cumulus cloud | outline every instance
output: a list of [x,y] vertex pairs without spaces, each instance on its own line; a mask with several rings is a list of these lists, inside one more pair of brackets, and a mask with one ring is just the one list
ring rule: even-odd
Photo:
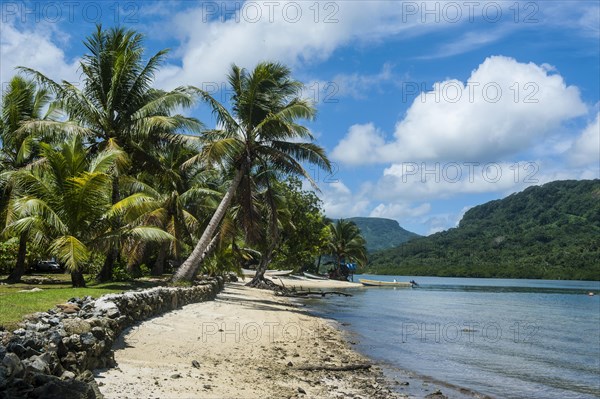
[[[549,68],[531,63],[520,63],[511,57],[493,56],[488,58],[472,72],[467,82],[451,79],[435,83],[432,90],[422,92],[412,103],[403,119],[396,124],[393,140],[385,142],[383,134],[370,124],[351,127],[348,133],[333,150],[332,159],[351,164],[382,163],[429,160],[481,160],[500,159],[504,156],[521,152],[553,132],[564,122],[585,113],[587,108],[581,99],[578,88],[566,84],[560,75],[551,73]],[[405,95],[407,90],[413,88],[410,83],[405,83],[401,95]]]
[[577,139],[573,142],[571,147],[569,150],[569,157],[572,163],[577,166],[590,165],[596,168],[600,168],[600,111],[596,116],[595,120],[588,125]]
[[[346,45],[359,46],[404,32],[404,37],[442,28],[450,24],[431,21],[423,23],[418,14],[407,15],[402,6],[393,1],[377,1],[365,6],[365,2],[288,2],[251,1],[234,3],[202,3],[198,7],[187,9],[175,16],[169,29],[169,34],[176,36],[183,43],[173,53],[182,60],[177,64],[170,64],[163,68],[157,78],[162,87],[172,87],[185,83],[197,85],[223,82],[231,62],[250,68],[260,60],[277,60],[291,66],[308,65],[327,60],[339,48]],[[347,76],[349,83],[360,83],[360,77]]]
[[10,21],[3,21],[0,51],[0,82],[8,82],[17,72],[14,67],[25,66],[35,69],[56,80],[65,80],[76,82],[80,78],[77,72],[78,60],[68,60],[63,50],[55,43],[64,40],[61,33],[47,23],[39,23],[32,28],[22,27],[18,28]]
[[365,215],[370,202],[363,193],[365,192],[354,194],[341,180],[333,183],[322,185],[321,190],[320,197],[323,202],[323,207],[326,215],[331,218],[346,218],[356,216]]
[[374,208],[368,216],[400,220],[407,218],[414,218],[422,216],[430,212],[432,207],[429,203],[425,203],[415,206],[411,206],[411,204],[406,202],[399,203],[381,203]]

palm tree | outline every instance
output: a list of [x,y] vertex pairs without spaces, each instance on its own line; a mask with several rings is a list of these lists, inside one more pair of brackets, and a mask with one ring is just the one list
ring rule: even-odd
[[[180,87],[170,91],[155,90],[152,86],[155,73],[167,54],[167,50],[161,50],[144,62],[143,36],[135,31],[122,28],[103,29],[99,24],[96,30],[84,43],[90,53],[85,55],[80,64],[82,72],[82,89],[66,81],[59,84],[37,71],[22,67],[20,69],[35,77],[41,83],[56,94],[62,108],[68,115],[68,121],[33,121],[25,125],[25,129],[32,129],[53,137],[63,137],[69,133],[76,133],[87,138],[94,153],[106,148],[122,148],[129,157],[129,162],[111,170],[112,184],[112,204],[116,203],[122,199],[118,177],[146,170],[161,174],[160,162],[150,156],[152,148],[162,144],[182,141],[184,136],[176,134],[184,131],[199,132],[202,125],[195,119],[174,113],[176,109],[189,107],[195,102],[195,96],[189,88]],[[104,265],[97,279],[102,282],[111,279],[113,263],[118,259],[120,241],[116,241],[114,246],[108,249]],[[123,223],[115,219],[114,231],[118,230]]]
[[281,230],[293,230],[294,226],[291,220],[291,213],[283,189],[283,183],[277,180],[275,175],[270,171],[261,171],[255,179],[264,189],[259,192],[257,196],[258,210],[260,217],[260,223],[258,227],[261,228],[260,240],[256,243],[261,253],[260,260],[255,277],[246,285],[254,287],[264,287],[269,285],[264,278],[265,273],[274,256],[277,249],[281,244],[282,239],[281,234]]
[[[183,247],[193,245],[193,240],[201,224],[198,218],[205,213],[203,207],[207,206],[206,201],[219,196],[219,192],[207,187],[206,181],[207,177],[203,170],[193,167],[182,171],[181,164],[190,157],[190,148],[177,145],[171,145],[156,149],[156,157],[162,165],[163,172],[159,174],[147,173],[140,173],[137,179],[127,178],[124,185],[129,187],[135,193],[114,205],[112,211],[113,215],[117,214],[126,222],[131,225],[150,225],[158,227],[166,231],[175,238],[171,243],[161,243],[152,271],[152,275],[159,276],[163,274],[165,262],[170,254],[178,263],[181,259]],[[134,262],[140,259],[147,245],[141,241],[139,246],[129,253],[129,259]]]
[[[6,225],[11,223],[14,214],[12,210],[15,200],[18,196],[9,178],[11,172],[26,166],[37,156],[36,140],[34,136],[20,130],[21,125],[30,120],[42,119],[48,117],[50,113],[43,114],[44,108],[48,105],[50,98],[47,90],[37,87],[34,82],[15,75],[11,80],[2,95],[0,122],[0,214],[1,221],[0,228],[4,229]],[[27,248],[27,230],[19,235],[19,245],[16,260],[16,264],[6,282],[13,283],[18,282],[25,272],[25,264]]]
[[20,234],[28,230],[36,245],[48,244],[49,253],[62,262],[71,273],[73,287],[85,286],[82,271],[89,259],[92,252],[102,248],[116,236],[131,239],[152,240],[163,242],[172,238],[169,234],[157,228],[145,226],[135,226],[116,232],[109,231],[110,220],[107,216],[111,208],[112,188],[110,171],[124,154],[119,150],[107,149],[90,158],[90,151],[85,149],[80,137],[76,135],[57,149],[45,143],[41,144],[42,161],[32,169],[16,171],[13,178],[23,194],[15,203],[17,219],[7,226],[7,230]]
[[347,262],[355,262],[361,265],[365,264],[367,260],[366,242],[360,233],[360,229],[353,222],[342,219],[338,219],[335,223],[330,223],[328,227],[329,231],[329,237],[327,245],[327,250],[329,254],[333,255],[336,261],[336,275],[343,278],[347,277],[341,271],[341,265]]
[[219,164],[224,172],[230,172],[233,177],[230,186],[191,254],[175,273],[173,281],[190,280],[194,277],[202,258],[233,198],[236,193],[243,211],[241,223],[250,239],[258,220],[252,204],[254,192],[251,177],[256,166],[268,167],[284,174],[302,176],[313,182],[300,162],[305,161],[315,164],[327,170],[331,167],[323,149],[314,143],[299,141],[314,139],[308,129],[296,122],[301,119],[312,119],[316,112],[313,105],[298,97],[303,84],[292,79],[290,69],[278,63],[261,62],[250,73],[234,64],[228,76],[229,83],[233,91],[231,113],[207,92],[197,89],[198,94],[209,104],[216,118],[218,129],[206,133],[206,142],[198,156],[191,159],[189,163],[204,162],[210,165]]

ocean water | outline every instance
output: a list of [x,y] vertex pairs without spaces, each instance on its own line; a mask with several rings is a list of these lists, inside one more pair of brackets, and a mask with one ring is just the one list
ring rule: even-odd
[[[357,349],[391,369],[407,370],[417,375],[471,390],[478,393],[500,398],[600,398],[600,282],[531,280],[451,278],[400,276],[369,276],[376,279],[406,281],[414,279],[421,285],[418,289],[369,287],[351,290],[353,297],[329,297],[325,300],[312,300],[308,305],[317,314],[340,321],[358,340]],[[591,296],[586,294],[591,291],[597,295]]]

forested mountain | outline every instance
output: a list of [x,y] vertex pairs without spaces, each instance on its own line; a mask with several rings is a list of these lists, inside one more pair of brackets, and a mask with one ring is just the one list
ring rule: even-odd
[[415,239],[394,248],[377,252],[371,256],[368,272],[381,274],[525,278],[600,280],[600,179],[579,181],[558,181],[528,188],[522,192],[472,208],[465,214],[458,227],[426,237]]
[[394,247],[419,236],[418,234],[408,231],[401,227],[397,221],[383,218],[365,217],[356,217],[347,219],[347,220],[354,222],[359,228],[363,237],[367,242],[366,246],[368,251],[372,252]]

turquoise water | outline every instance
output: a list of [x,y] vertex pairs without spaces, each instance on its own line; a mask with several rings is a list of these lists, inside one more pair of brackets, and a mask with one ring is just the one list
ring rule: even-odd
[[[501,398],[600,398],[600,282],[453,278],[386,276],[369,276],[376,279],[406,281],[414,279],[420,284],[420,288],[410,289],[373,287],[352,290],[353,297],[331,297],[326,300],[311,301],[310,306],[316,313],[342,322],[359,339],[358,349],[371,357],[388,365],[483,394]],[[587,296],[590,291],[596,292],[596,296]]]

